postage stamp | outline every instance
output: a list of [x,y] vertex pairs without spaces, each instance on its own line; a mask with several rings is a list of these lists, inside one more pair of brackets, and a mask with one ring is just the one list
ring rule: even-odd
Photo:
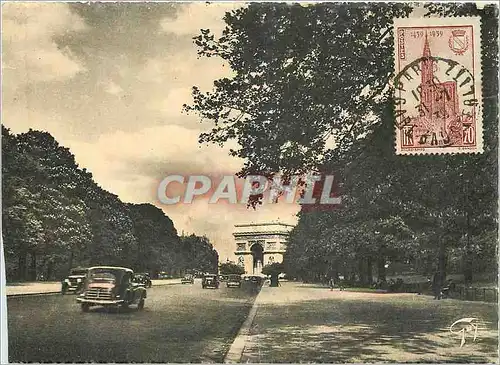
[[470,17],[449,18],[423,19],[419,18],[395,19],[394,25],[395,51],[395,76],[394,80],[395,98],[396,153],[401,155],[416,154],[469,153],[483,153],[482,129],[481,62],[480,18]]

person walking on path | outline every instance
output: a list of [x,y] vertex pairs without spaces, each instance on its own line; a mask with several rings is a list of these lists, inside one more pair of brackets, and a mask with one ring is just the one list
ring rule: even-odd
[[334,280],[335,279],[331,278],[329,280],[329,285],[330,291],[333,291],[334,285],[335,285]]
[[434,295],[434,299],[440,300],[442,296],[442,276],[440,272],[436,272],[434,275],[432,283],[432,288]]

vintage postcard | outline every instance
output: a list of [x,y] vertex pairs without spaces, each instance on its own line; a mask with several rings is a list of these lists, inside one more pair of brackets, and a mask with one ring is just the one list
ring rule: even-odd
[[396,19],[394,31],[395,45],[395,62],[396,138],[396,149],[398,154],[463,153],[483,153],[482,104],[482,81],[480,17],[452,17],[435,19]]
[[334,2],[54,2],[2,1],[2,196],[0,287],[0,363],[498,363],[498,3]]

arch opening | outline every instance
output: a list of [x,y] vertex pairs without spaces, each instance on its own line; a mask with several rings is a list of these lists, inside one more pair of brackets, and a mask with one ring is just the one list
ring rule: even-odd
[[253,244],[250,250],[252,255],[253,261],[253,274],[261,274],[263,264],[264,260],[264,252],[263,254],[264,249],[261,243],[256,243],[254,244]]

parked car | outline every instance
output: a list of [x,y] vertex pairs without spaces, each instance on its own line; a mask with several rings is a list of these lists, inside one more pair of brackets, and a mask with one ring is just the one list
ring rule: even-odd
[[63,295],[69,292],[73,292],[79,295],[84,286],[85,278],[87,274],[88,270],[87,268],[72,268],[70,272],[69,276],[64,279],[61,284],[61,292]]
[[228,275],[228,278],[226,284],[227,287],[241,287],[241,281],[242,283],[241,275],[233,274],[232,275]]
[[229,275],[219,275],[219,280],[220,282],[224,282],[228,280]]
[[213,274],[205,274],[202,280],[202,288],[204,289],[210,287],[217,289],[219,288],[219,280],[217,275]]
[[181,284],[190,283],[190,284],[194,284],[194,276],[191,274],[186,274],[181,280]]
[[147,288],[151,288],[152,286],[152,281],[149,273],[136,273],[134,276],[134,282],[138,283],[142,283]]
[[143,310],[147,293],[144,284],[136,282],[133,271],[129,268],[106,266],[95,267],[89,268],[83,291],[77,298],[77,302],[81,304],[81,308],[83,312],[88,312],[91,306],[119,307],[126,308],[130,305],[137,305],[138,310]]

